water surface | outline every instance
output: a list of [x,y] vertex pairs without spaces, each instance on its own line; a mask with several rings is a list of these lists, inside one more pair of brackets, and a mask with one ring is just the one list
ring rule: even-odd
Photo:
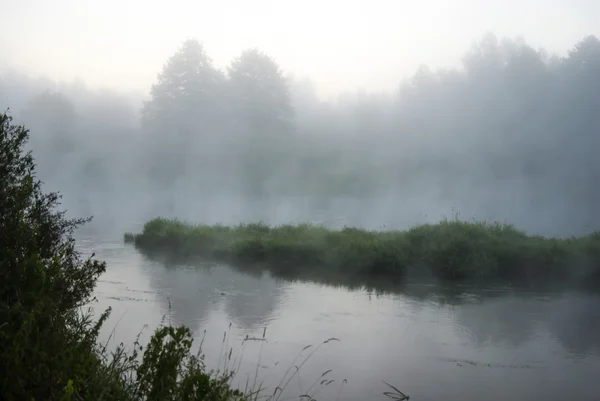
[[[312,349],[307,350],[294,360],[305,345],[315,346],[332,337],[340,339],[323,345],[304,364],[286,389],[286,397],[309,393],[318,399],[385,400],[383,381],[393,384],[416,401],[445,400],[477,401],[484,400],[600,400],[600,294],[585,292],[535,292],[510,289],[483,289],[412,284],[393,294],[377,294],[366,289],[352,290],[310,283],[292,283],[274,279],[266,274],[251,276],[224,265],[172,266],[149,260],[119,238],[88,236],[78,239],[79,248],[86,254],[92,253],[109,264],[97,287],[97,310],[112,306],[113,314],[103,329],[103,339],[130,344],[146,324],[149,328],[142,332],[142,341],[148,338],[149,330],[158,326],[163,318],[189,326],[203,345],[209,367],[223,366],[227,350],[233,348],[232,360],[240,361],[237,383],[253,382],[256,375],[272,392],[290,366],[300,366]],[[336,380],[327,387],[312,386],[330,368],[325,378]],[[266,330],[265,341],[242,341],[247,337],[261,339]]]

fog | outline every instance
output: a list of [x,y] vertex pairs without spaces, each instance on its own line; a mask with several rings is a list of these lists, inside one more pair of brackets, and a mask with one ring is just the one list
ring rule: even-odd
[[563,236],[580,234],[600,229],[600,215],[596,212],[600,199],[600,161],[596,161],[600,123],[600,42],[595,36],[582,36],[563,56],[532,46],[525,40],[486,34],[464,49],[459,66],[440,70],[422,65],[409,77],[389,84],[385,91],[349,91],[332,101],[323,101],[313,81],[285,73],[275,58],[254,48],[238,53],[225,68],[217,68],[202,43],[193,39],[183,40],[166,60],[147,95],[88,87],[81,81],[57,82],[6,68],[0,76],[0,106],[31,130],[30,146],[38,165],[38,175],[48,190],[59,190],[63,195],[63,205],[72,216],[94,216],[94,228],[124,232],[155,216],[175,217],[196,222],[233,224],[260,220],[268,223],[311,222],[334,226],[349,225],[377,229],[405,229],[411,225],[451,218],[505,221],[533,233]]
[[528,0],[516,1],[494,0],[425,0],[415,1],[377,0],[369,2],[358,0],[307,0],[303,2],[262,0],[247,1],[237,0],[202,2],[187,0],[173,0],[167,5],[160,1],[128,0],[106,0],[102,2],[74,0],[22,0],[5,4],[0,15],[0,67],[10,67],[34,75],[46,75],[58,80],[80,78],[93,88],[102,86],[146,94],[163,63],[184,39],[200,38],[217,68],[225,68],[243,49],[257,47],[274,57],[285,71],[312,79],[319,97],[334,99],[339,93],[362,88],[368,91],[387,91],[401,79],[411,76],[421,63],[437,68],[458,67],[461,53],[485,32],[490,31],[501,37],[523,35],[535,48],[544,47],[563,56],[576,41],[590,34],[599,35],[596,15],[600,14],[600,3],[592,0]]

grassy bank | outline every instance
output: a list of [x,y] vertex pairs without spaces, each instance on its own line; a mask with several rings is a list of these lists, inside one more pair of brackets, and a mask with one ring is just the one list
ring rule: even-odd
[[172,255],[182,258],[206,258],[251,267],[266,268],[276,274],[290,277],[319,276],[325,279],[341,275],[374,279],[379,278],[399,281],[408,274],[431,276],[452,280],[476,278],[485,279],[558,279],[573,278],[583,280],[600,277],[600,232],[579,238],[559,239],[528,235],[510,225],[453,221],[443,221],[437,224],[416,226],[406,231],[369,231],[353,228],[334,230],[312,225],[288,225],[272,227],[262,224],[250,224],[233,227],[221,226],[193,225],[174,220],[157,218],[145,224],[141,234],[125,234],[125,241],[134,243],[136,247],[145,252]]

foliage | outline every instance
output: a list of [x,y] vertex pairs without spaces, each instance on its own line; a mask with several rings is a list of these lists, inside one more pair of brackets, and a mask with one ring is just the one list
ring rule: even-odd
[[288,83],[276,62],[267,55],[255,49],[248,49],[232,62],[228,69],[229,85],[231,96],[231,113],[234,117],[237,142],[236,146],[240,149],[240,158],[244,167],[241,185],[245,194],[262,195],[266,192],[265,182],[269,176],[274,165],[283,166],[291,153],[290,140],[292,129],[293,110],[290,97]]
[[270,130],[281,135],[287,130],[285,124],[289,124],[293,114],[288,83],[278,65],[272,58],[256,49],[250,49],[245,51],[237,58],[232,61],[228,71],[236,112],[243,116],[243,121],[250,125],[250,131],[258,135],[266,135]]
[[193,335],[189,328],[183,326],[177,327],[168,325],[157,328],[145,349],[137,339],[132,350],[128,353],[122,343],[110,355],[104,346],[99,352],[105,362],[100,373],[91,378],[90,382],[99,385],[92,394],[95,400],[101,398],[108,400],[178,400],[191,401],[195,400],[218,401],[226,400],[230,401],[247,399],[240,391],[232,389],[228,384],[234,372],[207,372],[200,349],[197,354],[192,354]]
[[[205,157],[201,159],[210,158],[211,150],[203,140],[223,132],[228,120],[226,110],[227,94],[224,74],[216,69],[202,46],[198,41],[190,39],[184,42],[178,51],[169,58],[158,77],[157,81],[152,87],[150,100],[143,103],[141,123],[143,127],[151,136],[146,162],[148,166],[148,175],[163,186],[168,186],[185,173],[197,159],[190,155],[197,151]],[[180,155],[165,164],[162,159],[165,154]]]
[[104,264],[93,260],[82,261],[75,251],[71,233],[85,220],[66,220],[63,212],[55,211],[59,198],[57,193],[42,194],[40,181],[35,181],[32,155],[22,153],[28,137],[25,128],[12,125],[10,117],[3,113],[0,117],[0,175],[2,182],[0,186],[0,274],[2,285],[0,296],[0,356],[3,362],[0,368],[1,383],[0,390],[6,399],[21,399],[57,397],[56,391],[73,379],[77,386],[94,367],[94,359],[82,357],[94,346],[93,338],[95,327],[88,326],[86,332],[81,332],[82,322],[77,313],[77,308],[89,301],[96,279],[105,269]]
[[137,354],[143,349],[137,343],[133,353],[127,354],[121,346],[113,354],[97,344],[99,329],[110,314],[109,309],[94,322],[90,309],[83,314],[80,308],[89,303],[97,279],[105,270],[105,264],[91,258],[83,260],[74,247],[73,231],[87,219],[68,220],[63,211],[58,211],[59,194],[42,192],[40,181],[36,181],[32,154],[23,152],[29,135],[25,127],[13,125],[11,116],[1,114],[0,122],[0,283],[0,400],[162,400],[166,399],[189,400],[228,400],[242,398],[242,394],[229,388],[227,374],[213,376],[206,372],[201,357],[190,354],[192,335],[188,328],[162,327],[155,332],[140,362]]
[[325,227],[305,224],[270,227],[264,224],[247,224],[234,227],[221,226],[189,225],[179,221],[157,218],[146,223],[141,234],[127,234],[128,240],[147,253],[164,253],[184,258],[197,257],[214,258],[250,267],[260,264],[276,274],[292,278],[310,275],[326,279],[338,276],[354,276],[368,279],[381,278],[399,281],[408,273],[451,280],[469,279],[550,280],[573,278],[579,280],[600,278],[600,233],[577,238],[561,239],[530,236],[510,225],[452,220],[445,220],[439,223],[416,226],[406,231],[370,231],[347,227],[341,230],[330,230]]
[[[190,39],[185,41],[179,50],[169,58],[162,71],[158,76],[158,82],[151,87],[151,99],[145,103],[142,112],[142,121],[144,125],[153,129],[160,129],[164,126],[170,126],[171,135],[190,134],[186,131],[197,129],[201,127],[197,123],[212,117],[217,109],[223,106],[219,101],[220,93],[223,89],[224,77],[222,73],[214,68],[202,45],[198,41]],[[194,126],[186,128],[191,116],[197,117]]]

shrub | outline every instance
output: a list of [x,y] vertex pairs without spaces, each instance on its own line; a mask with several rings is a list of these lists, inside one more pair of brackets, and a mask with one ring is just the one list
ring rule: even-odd
[[211,375],[205,371],[201,356],[190,354],[192,335],[188,328],[167,326],[157,329],[140,359],[138,354],[143,349],[138,343],[129,355],[121,345],[113,353],[98,345],[99,329],[109,315],[110,308],[94,322],[90,308],[82,314],[81,308],[90,302],[97,279],[105,270],[105,264],[92,258],[82,259],[74,246],[73,231],[89,219],[65,219],[65,212],[58,210],[60,196],[56,193],[43,193],[40,181],[35,179],[35,167],[31,153],[24,153],[29,133],[23,126],[13,126],[11,116],[0,114],[0,284],[0,400],[12,401],[31,400],[224,400],[241,399],[244,395],[228,387],[229,374]]
[[583,281],[597,280],[600,276],[600,237],[598,233],[576,238],[562,239],[531,236],[506,224],[449,220],[417,226],[405,231],[370,231],[347,227],[341,230],[329,230],[323,227],[308,225],[270,227],[263,224],[242,225],[235,227],[188,225],[181,222],[158,218],[147,223],[143,232],[129,238],[141,250],[148,253],[162,252],[178,258],[195,257],[212,258],[234,263],[243,269],[258,263],[277,275],[288,278],[309,277],[329,282],[333,278],[345,279],[402,281],[408,272],[421,277],[435,276],[444,280],[488,279],[501,280],[549,280],[560,281],[567,278]]

